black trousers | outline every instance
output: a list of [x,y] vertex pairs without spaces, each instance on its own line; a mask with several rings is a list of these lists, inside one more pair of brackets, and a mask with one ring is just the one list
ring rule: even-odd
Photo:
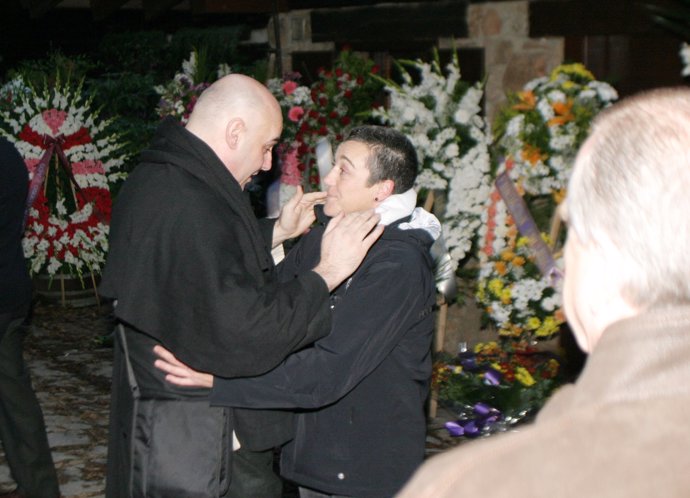
[[259,451],[253,451],[241,448],[233,453],[232,460],[232,475],[229,493],[225,498],[282,498],[282,479],[273,471],[273,450]]
[[11,473],[20,490],[29,498],[54,498],[59,496],[58,481],[47,438],[43,416],[41,409],[33,389],[29,373],[23,358],[23,343],[27,328],[23,324],[28,308],[12,313],[0,313],[0,436]]

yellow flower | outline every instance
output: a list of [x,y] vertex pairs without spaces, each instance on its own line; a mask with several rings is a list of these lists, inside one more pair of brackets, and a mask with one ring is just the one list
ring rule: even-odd
[[510,304],[512,299],[511,290],[510,288],[504,288],[502,292],[501,293],[500,299],[502,303],[502,304],[506,305]]
[[498,297],[500,294],[503,288],[503,283],[500,279],[496,278],[489,280],[488,287],[489,289],[492,294]]
[[530,373],[523,367],[518,366],[515,370],[515,378],[522,384],[527,387],[533,386],[536,382]]
[[497,371],[504,374],[505,372],[506,374],[506,370],[503,368],[501,366],[498,362],[493,362],[495,363],[491,363],[491,368],[492,368]]
[[495,340],[483,343],[477,343],[474,348],[474,354],[490,354],[494,353],[498,351],[498,344]]
[[559,74],[563,73],[567,75],[576,75],[584,78],[590,81],[595,80],[594,75],[590,71],[586,69],[584,65],[580,63],[575,63],[573,64],[564,64],[557,67],[553,70],[550,77],[552,81],[556,80]]
[[501,253],[501,259],[504,261],[508,262],[512,260],[515,256],[515,253],[510,250],[506,250]]
[[536,317],[531,317],[527,320],[526,327],[529,330],[536,330],[540,327],[541,323],[541,321]]
[[544,319],[542,324],[536,331],[535,335],[538,337],[548,337],[553,335],[558,332],[560,324],[553,316],[549,316]]
[[529,240],[527,237],[523,236],[520,236],[516,244],[518,248],[520,248],[528,244]]

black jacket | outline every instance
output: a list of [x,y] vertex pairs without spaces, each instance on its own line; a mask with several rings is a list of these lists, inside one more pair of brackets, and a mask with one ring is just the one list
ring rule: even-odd
[[325,281],[312,271],[288,282],[278,282],[270,251],[273,223],[258,223],[239,184],[205,143],[170,119],[162,123],[149,150],[142,153],[141,161],[118,195],[111,225],[110,250],[101,285],[101,294],[117,299],[116,316],[125,325],[130,357],[141,399],[135,404],[129,391],[123,345],[119,341],[115,356],[108,465],[108,496],[125,496],[131,471],[134,489],[149,496],[221,496],[229,473],[230,430],[234,427],[242,444],[249,449],[264,449],[286,441],[290,427],[258,412],[247,416],[208,406],[207,391],[177,388],[164,382],[162,373],[153,367],[152,345],[160,342],[182,360],[196,368],[232,377],[262,374],[276,366],[287,354],[314,341],[330,330],[329,296]]
[[22,250],[23,220],[29,180],[28,172],[22,157],[13,145],[5,138],[0,137],[0,314],[13,312],[29,303],[31,298],[31,283],[27,266]]
[[[424,408],[431,371],[430,346],[433,329],[433,308],[435,293],[429,249],[433,239],[425,231],[417,229],[400,230],[400,220],[384,231],[352,278],[337,289],[331,297],[333,309],[333,328],[331,334],[316,342],[314,346],[294,354],[269,374],[251,379],[229,380],[217,379],[211,394],[211,404],[232,406],[306,409],[297,416],[297,435],[283,450],[281,470],[283,476],[307,487],[332,494],[372,497],[391,496],[399,490],[423,459],[426,431]],[[288,255],[282,267],[284,278],[294,278],[318,260],[323,226],[310,231]]]

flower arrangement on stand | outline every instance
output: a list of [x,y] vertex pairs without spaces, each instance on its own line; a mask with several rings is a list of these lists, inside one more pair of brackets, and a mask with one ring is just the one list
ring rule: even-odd
[[[417,150],[421,169],[417,179],[416,188],[423,190],[444,192],[446,197],[445,211],[442,217],[445,240],[454,268],[470,253],[481,223],[480,217],[490,191],[489,180],[490,161],[486,125],[481,113],[480,101],[483,95],[482,84],[471,85],[462,81],[458,59],[456,54],[443,72],[437,55],[432,63],[404,60],[397,63],[403,78],[403,85],[398,85],[390,80],[384,80],[386,90],[390,96],[390,106],[386,109],[379,107],[372,115],[407,135]],[[418,73],[418,83],[414,78],[413,73]]]
[[560,358],[551,353],[543,352],[523,343],[512,343],[502,344],[493,341],[477,344],[472,352],[463,352],[453,358],[445,358],[434,363],[432,383],[439,393],[439,401],[455,411],[457,419],[445,423],[445,427],[452,436],[473,437],[490,435],[496,432],[508,430],[518,423],[530,420],[538,411],[553,392],[562,383]]
[[[81,277],[87,273],[98,273],[104,265],[108,247],[108,237],[112,203],[110,188],[125,177],[120,170],[126,159],[118,136],[107,131],[111,121],[99,120],[98,112],[93,110],[91,99],[84,97],[81,86],[59,81],[39,91],[16,80],[3,87],[3,98],[12,100],[0,112],[0,133],[12,141],[26,162],[30,179],[30,197],[33,201],[27,213],[27,222],[23,242],[24,253],[29,262],[31,275],[45,273],[52,277],[59,273]],[[8,95],[6,88],[22,89]]]
[[[567,184],[578,149],[588,135],[591,123],[595,116],[617,98],[617,93],[609,84],[598,81],[582,64],[569,64],[556,67],[549,77],[538,78],[528,83],[521,92],[509,96],[507,105],[498,115],[495,122],[495,140],[492,151],[498,160],[496,176],[506,171],[532,212],[541,231],[549,232],[557,206],[565,196]],[[548,338],[554,335],[563,319],[560,307],[560,294],[550,287],[531,262],[525,239],[518,237],[516,226],[497,190],[494,187],[488,198],[482,218],[484,222],[480,231],[480,268],[477,296],[487,315],[496,325],[501,335],[518,339]],[[550,246],[557,247],[558,241],[553,239]]]
[[[153,88],[160,96],[160,100],[156,110],[157,114],[162,118],[166,116],[172,116],[179,119],[182,123],[186,123],[199,96],[211,83],[203,78],[201,69],[204,65],[203,54],[194,49],[190,54],[189,59],[183,61],[182,70],[174,75],[173,79],[163,85],[158,85]],[[216,70],[216,77],[220,78],[233,72],[228,64],[220,64]]]

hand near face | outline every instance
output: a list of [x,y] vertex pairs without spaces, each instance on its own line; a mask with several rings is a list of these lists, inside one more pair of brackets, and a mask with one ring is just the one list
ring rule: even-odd
[[160,345],[154,347],[154,353],[160,358],[154,361],[155,367],[167,373],[165,377],[166,381],[179,386],[186,387],[195,387],[212,388],[214,379],[213,375],[194,370],[180,361],[169,351]]
[[314,271],[324,279],[330,291],[335,288],[358,268],[370,248],[383,232],[384,227],[378,224],[381,217],[372,210],[342,214],[331,219],[324,233],[321,246],[321,259]]
[[287,239],[296,237],[304,233],[311,225],[315,221],[314,206],[317,204],[322,204],[326,196],[326,192],[313,192],[305,194],[300,186],[295,194],[283,207],[274,227],[273,236],[273,248]]

